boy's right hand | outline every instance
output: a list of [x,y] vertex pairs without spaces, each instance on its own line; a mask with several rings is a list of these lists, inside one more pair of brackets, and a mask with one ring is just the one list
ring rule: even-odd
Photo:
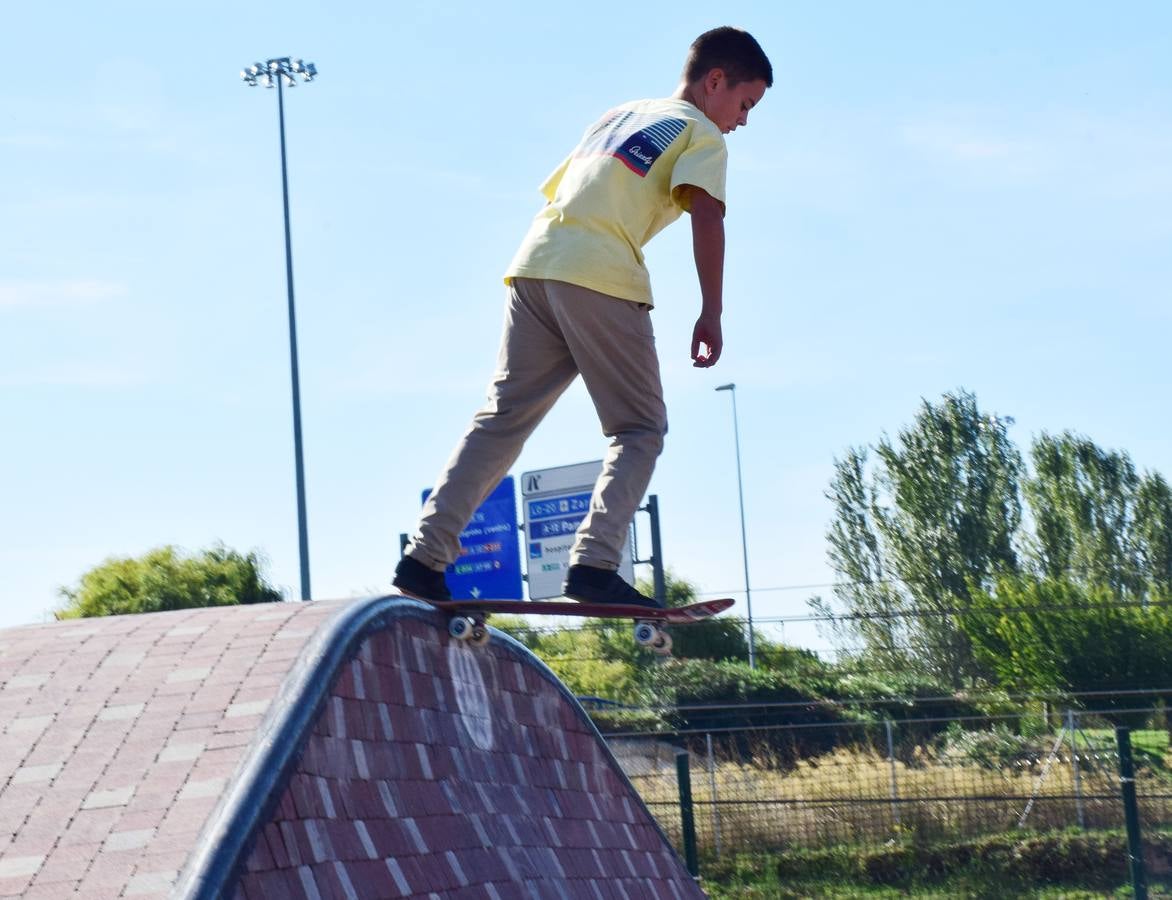
[[[691,349],[691,355],[694,367],[705,368],[715,365],[721,354],[723,344],[720,314],[702,314],[694,325]],[[705,354],[700,351],[702,347],[706,350]]]
[[[689,186],[690,209],[692,221],[694,255],[701,292],[702,310],[693,331],[691,354],[694,367],[705,368],[715,365],[721,354],[723,344],[721,326],[724,249],[723,204],[699,187]],[[706,352],[701,352],[702,344]]]

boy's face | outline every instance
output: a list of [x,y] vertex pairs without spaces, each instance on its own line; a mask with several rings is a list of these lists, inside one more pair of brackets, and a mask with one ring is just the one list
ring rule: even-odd
[[761,101],[767,88],[764,80],[744,81],[731,86],[722,69],[712,69],[703,82],[703,96],[704,104],[701,108],[706,115],[725,135],[739,127],[747,125],[749,111]]

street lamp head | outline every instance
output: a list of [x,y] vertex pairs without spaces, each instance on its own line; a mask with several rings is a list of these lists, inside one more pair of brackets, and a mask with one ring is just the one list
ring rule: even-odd
[[731,383],[722,385],[715,388],[716,391],[735,391],[736,383]]
[[258,62],[242,70],[241,77],[250,86],[255,86],[261,79],[267,88],[272,88],[279,83],[293,88],[296,84],[295,76],[299,75],[304,82],[312,81],[318,75],[316,67],[313,63],[306,63],[300,59],[291,60],[286,58],[271,59],[264,63]]

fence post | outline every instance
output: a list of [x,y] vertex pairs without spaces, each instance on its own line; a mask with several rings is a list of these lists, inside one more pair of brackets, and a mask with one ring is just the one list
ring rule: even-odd
[[1077,822],[1080,829],[1085,829],[1085,815],[1083,801],[1080,762],[1079,764],[1077,741],[1077,733],[1074,710],[1068,709],[1066,713],[1066,727],[1070,737],[1070,745],[1072,760]]
[[1146,900],[1147,896],[1146,875],[1144,866],[1143,851],[1136,792],[1136,786],[1129,729],[1125,727],[1117,727],[1116,732],[1119,756],[1120,781],[1127,833],[1130,870],[1134,897],[1138,900]]
[[676,763],[681,819],[681,826],[686,866],[693,877],[699,877],[699,870],[693,804],[690,775],[690,760],[688,750],[681,748],[676,749]]
[[885,722],[888,753],[888,759],[890,770],[890,788],[892,815],[895,830],[899,830],[901,823],[896,764],[894,753],[893,724],[889,718]]
[[714,837],[714,845],[717,858],[722,857],[722,843],[720,813],[717,791],[717,783],[714,758],[712,736],[710,732],[706,736],[707,760],[712,801],[712,822]]

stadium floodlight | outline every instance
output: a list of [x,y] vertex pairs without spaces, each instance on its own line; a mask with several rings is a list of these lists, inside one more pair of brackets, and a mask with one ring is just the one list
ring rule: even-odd
[[255,87],[259,78],[263,78],[266,88],[277,87],[279,120],[280,150],[286,260],[286,273],[294,436],[295,469],[297,497],[301,600],[311,600],[309,557],[298,363],[291,238],[282,81],[293,87],[295,83],[294,75],[303,71],[309,76],[304,79],[308,81],[317,74],[314,64],[283,57],[256,63],[242,71],[242,78],[251,87]]

